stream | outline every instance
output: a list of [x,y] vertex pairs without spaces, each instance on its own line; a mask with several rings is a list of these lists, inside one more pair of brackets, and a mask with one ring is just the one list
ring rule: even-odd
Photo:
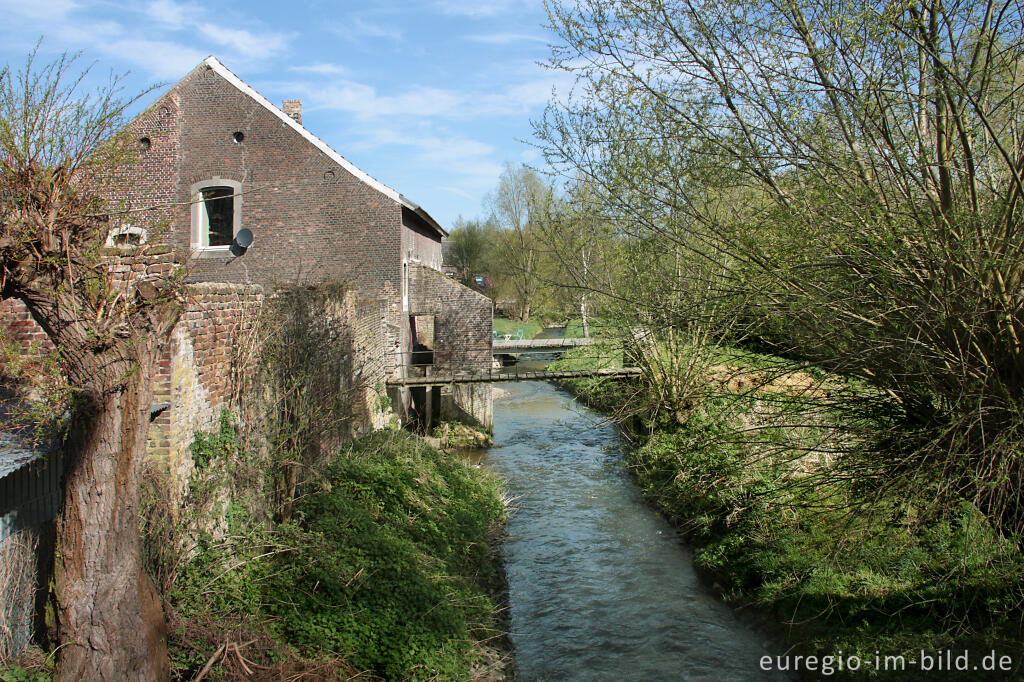
[[701,583],[694,571],[692,552],[668,523],[645,503],[624,465],[623,445],[613,424],[545,381],[496,384],[494,408],[494,445],[483,455],[482,462],[503,478],[513,499],[504,551],[510,598],[510,625],[518,680],[744,680],[781,679],[760,671],[760,656],[777,654],[768,638],[740,619]]

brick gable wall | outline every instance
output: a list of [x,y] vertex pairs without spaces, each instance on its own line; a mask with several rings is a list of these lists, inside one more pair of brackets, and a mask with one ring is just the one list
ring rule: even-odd
[[[373,299],[400,291],[401,206],[349,173],[260,104],[240,91],[213,70],[201,65],[160,100],[177,101],[178,150],[176,200],[184,205],[189,202],[192,185],[219,177],[242,183],[241,226],[252,230],[256,239],[252,247],[238,259],[225,256],[198,259],[189,278],[195,281],[247,282],[269,287],[335,279],[347,279],[364,295]],[[191,215],[183,209],[175,218],[171,239],[175,246],[187,252],[191,244]],[[161,153],[156,137],[148,154]],[[144,121],[137,125],[138,134],[147,134]],[[245,137],[236,143],[235,132]]]

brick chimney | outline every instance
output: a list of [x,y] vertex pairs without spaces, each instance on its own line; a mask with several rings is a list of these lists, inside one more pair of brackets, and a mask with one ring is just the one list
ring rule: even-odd
[[302,124],[302,104],[300,100],[294,99],[290,99],[288,100],[283,100],[282,107],[283,112],[300,124]]

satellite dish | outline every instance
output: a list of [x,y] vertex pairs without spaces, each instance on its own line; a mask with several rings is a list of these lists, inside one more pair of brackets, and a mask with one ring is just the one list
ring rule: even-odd
[[236,233],[234,238],[234,242],[239,248],[246,249],[254,242],[254,236],[251,230],[247,228],[243,228]]

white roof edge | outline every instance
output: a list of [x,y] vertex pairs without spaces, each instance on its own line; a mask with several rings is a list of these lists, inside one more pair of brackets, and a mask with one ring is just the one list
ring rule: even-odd
[[423,210],[391,188],[370,176],[339,154],[328,145],[274,105],[256,90],[243,81],[226,67],[214,56],[210,56],[202,62],[221,76],[241,91],[262,105],[270,112],[301,135],[312,144],[347,171],[361,181],[399,203],[407,206],[413,210]]

